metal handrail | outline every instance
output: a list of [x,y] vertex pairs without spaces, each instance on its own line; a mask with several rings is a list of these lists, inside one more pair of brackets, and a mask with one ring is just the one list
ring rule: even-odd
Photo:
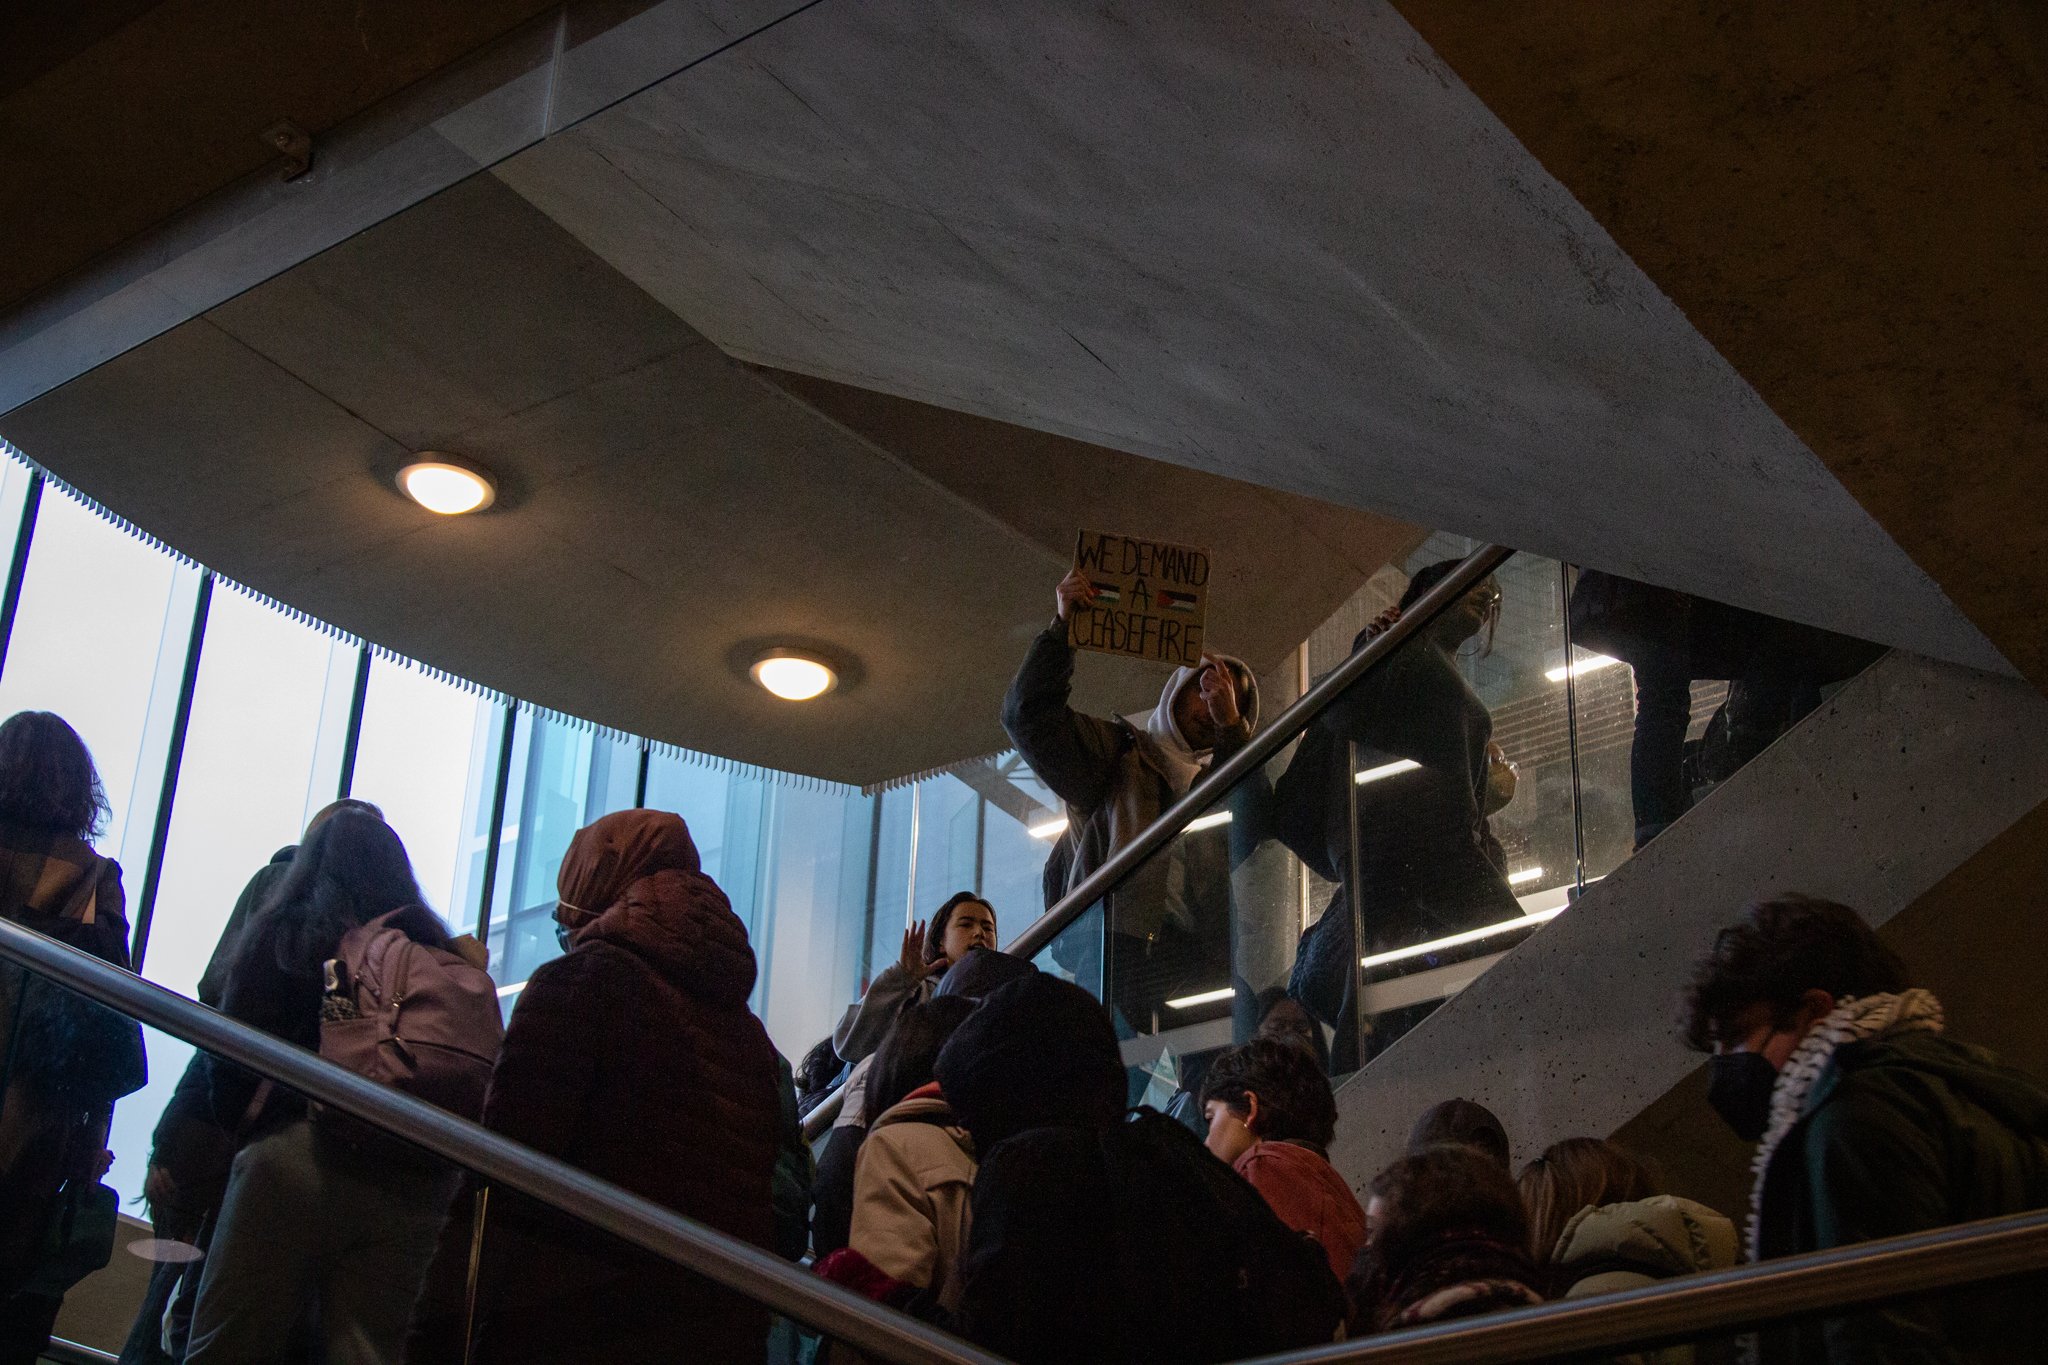
[[302,1095],[389,1132],[434,1155],[701,1275],[868,1355],[903,1365],[1005,1365],[1000,1358],[841,1288],[762,1250],[443,1110],[341,1068],[316,1055],[1,917],[0,959],[12,961],[69,989]]
[[[1225,761],[1215,764],[1176,802],[1010,942],[1004,952],[1031,958],[1140,864],[1202,814],[1249,772],[1267,762],[1361,677],[1381,663],[1514,553],[1511,549],[1489,545],[1474,551],[1388,628],[1333,669]],[[846,1087],[844,1083],[811,1111],[804,1122],[805,1139],[814,1141],[828,1130],[841,1108]]]
[[1670,1345],[1800,1317],[1864,1307],[1880,1302],[2048,1269],[2048,1213],[2036,1211],[1674,1279],[1639,1288],[1382,1334],[1359,1340],[1263,1356],[1239,1365],[1498,1365]]
[[114,1354],[75,1342],[53,1336],[40,1354],[41,1359],[53,1365],[118,1365],[119,1357]]

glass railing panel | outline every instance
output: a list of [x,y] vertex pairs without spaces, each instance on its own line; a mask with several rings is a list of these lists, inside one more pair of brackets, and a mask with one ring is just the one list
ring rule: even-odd
[[343,1338],[386,1359],[399,1359],[431,1264],[441,1255],[450,1280],[467,1281],[468,1241],[447,1223],[464,1175],[444,1160],[271,1084],[9,962],[0,965],[0,1184],[0,1278],[50,1314],[55,1337],[144,1365],[172,1365],[199,1341],[236,1359],[313,1360]]
[[1316,762],[1350,773],[1341,790],[1349,811],[1337,811],[1337,792],[1328,792],[1326,819],[1349,820],[1343,895],[1334,895],[1315,934],[1359,943],[1354,1024],[1345,1001],[1332,1051],[1340,1071],[1370,1061],[1563,907],[1575,886],[1578,864],[1569,722],[1560,666],[1564,651],[1562,575],[1554,561],[1519,553],[1475,587],[1357,687],[1307,740],[1329,750]]

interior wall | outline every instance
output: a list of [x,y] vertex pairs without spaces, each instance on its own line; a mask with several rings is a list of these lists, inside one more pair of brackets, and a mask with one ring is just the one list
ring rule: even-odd
[[[2039,926],[2048,876],[2048,802],[2042,803],[1880,928],[1881,936],[1905,957],[1915,980],[1942,1000],[1952,1036],[1995,1052],[2002,1060],[2048,1082],[2048,998],[2041,986],[2048,978],[2048,937]],[[1737,1140],[1706,1104],[1706,1070],[1704,1064],[1614,1132],[1613,1139],[1657,1162],[1671,1190],[1737,1216],[1747,1207],[1752,1147]]]

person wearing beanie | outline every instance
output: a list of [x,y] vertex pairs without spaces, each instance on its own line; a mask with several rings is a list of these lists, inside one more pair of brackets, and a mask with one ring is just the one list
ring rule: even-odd
[[1408,1155],[1417,1155],[1429,1147],[1448,1144],[1470,1147],[1494,1161],[1504,1172],[1510,1170],[1510,1144],[1502,1122],[1489,1110],[1472,1100],[1459,1098],[1440,1102],[1424,1112],[1411,1130],[1406,1149]]
[[1083,1365],[1087,1362],[1221,1361],[1328,1341],[1343,1318],[1342,1292],[1318,1248],[1280,1224],[1254,1189],[1203,1150],[1198,1139],[1170,1119],[1145,1110],[1126,1122],[1124,1067],[1109,1014],[1088,992],[1043,972],[998,986],[955,1031],[937,1057],[936,1082],[982,1157],[973,1192],[973,1223],[960,1268],[958,1328],[965,1337],[1023,1365]]

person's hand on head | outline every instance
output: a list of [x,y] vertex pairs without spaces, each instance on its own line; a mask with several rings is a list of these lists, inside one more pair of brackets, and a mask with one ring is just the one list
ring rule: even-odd
[[943,954],[930,961],[925,960],[924,951],[927,934],[927,924],[919,920],[906,929],[903,937],[899,965],[914,982],[936,972],[942,972],[952,964]]
[[1229,668],[1217,655],[1205,652],[1203,656],[1204,664],[1198,679],[1201,696],[1212,724],[1219,730],[1234,727],[1242,721],[1241,705],[1236,682]]
[[1076,604],[1085,605],[1092,604],[1096,593],[1095,585],[1079,567],[1069,571],[1056,588],[1056,607],[1058,619],[1065,621],[1069,619]]
[[1388,608],[1373,619],[1367,627],[1367,638],[1371,639],[1383,634],[1401,619],[1402,612],[1397,608]]

